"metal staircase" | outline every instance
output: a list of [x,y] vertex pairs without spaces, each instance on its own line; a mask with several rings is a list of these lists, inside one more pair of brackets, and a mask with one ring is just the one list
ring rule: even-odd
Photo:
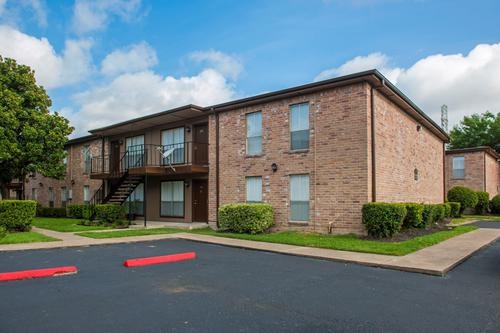
[[118,204],[119,205],[123,204],[129,196],[143,180],[141,175],[130,175],[127,171],[114,185],[110,190],[108,195],[104,199],[102,203]]

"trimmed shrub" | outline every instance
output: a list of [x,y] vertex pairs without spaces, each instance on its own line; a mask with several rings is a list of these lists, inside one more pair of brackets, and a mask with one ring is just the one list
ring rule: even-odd
[[435,204],[434,207],[434,222],[442,221],[445,217],[445,208],[443,204]]
[[405,206],[407,211],[406,216],[403,222],[403,227],[409,228],[411,227],[420,228],[425,226],[423,223],[423,219],[422,215],[424,208],[422,204],[412,203],[406,203]]
[[68,205],[68,216],[71,217],[79,219],[88,218],[89,214],[88,213],[89,209],[89,205],[79,204],[70,204],[72,205]]
[[29,231],[31,228],[31,224],[36,214],[36,202],[31,200],[2,200],[0,203],[0,226],[4,226],[7,231]]
[[448,201],[453,202],[460,202],[460,214],[461,216],[466,208],[474,208],[478,202],[478,198],[476,192],[469,188],[460,186],[452,187],[448,192],[447,197]]
[[399,232],[403,224],[407,211],[405,204],[379,203],[368,203],[363,205],[362,212],[362,221],[369,235],[379,238],[387,237],[391,237]]
[[111,204],[99,204],[95,206],[96,219],[102,224],[107,225],[121,223],[120,220],[124,220],[124,211],[123,206],[119,205]]
[[225,230],[238,233],[246,233],[255,234],[264,232],[274,224],[274,214],[272,206],[270,204],[258,203],[246,204],[248,203],[236,203],[221,206],[218,211],[219,219],[219,223],[222,230]]
[[458,202],[448,202],[448,205],[449,203],[451,209],[450,214],[451,218],[452,217],[458,218],[461,217],[461,212],[460,208],[461,204]]
[[499,214],[500,214],[500,194],[499,194],[495,196],[494,196],[491,201],[490,204],[490,208],[492,213]]
[[422,213],[423,219],[423,227],[425,227],[429,226],[434,222],[436,221],[436,214],[435,205],[431,204],[424,204],[423,207],[423,215]]
[[489,193],[487,192],[481,191],[477,191],[476,193],[478,200],[477,205],[476,203],[475,210],[476,214],[482,215],[488,212],[489,204]]
[[44,207],[40,207],[37,212],[37,216],[44,217],[57,217],[55,218],[62,217],[66,217],[67,215],[66,208],[62,208]]
[[6,227],[2,225],[0,225],[0,240],[6,236],[7,232]]
[[443,204],[445,211],[445,218],[447,218],[451,217],[451,209],[452,211],[451,204],[448,202],[447,202]]

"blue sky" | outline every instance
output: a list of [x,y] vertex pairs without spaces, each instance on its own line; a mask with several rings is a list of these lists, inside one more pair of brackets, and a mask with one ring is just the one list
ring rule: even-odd
[[0,54],[35,68],[38,81],[46,87],[53,101],[53,109],[68,117],[76,128],[75,135],[82,135],[89,129],[190,103],[203,106],[372,68],[379,69],[418,105],[438,122],[440,105],[448,104],[450,123],[454,124],[466,114],[487,111],[500,112],[500,1],[363,0],[255,1],[168,1],[124,0],[79,1],[0,0]]

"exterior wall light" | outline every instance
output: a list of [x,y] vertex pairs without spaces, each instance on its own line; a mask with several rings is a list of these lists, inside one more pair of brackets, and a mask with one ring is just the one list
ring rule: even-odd
[[276,172],[278,169],[278,167],[276,163],[272,163],[271,168],[273,172]]

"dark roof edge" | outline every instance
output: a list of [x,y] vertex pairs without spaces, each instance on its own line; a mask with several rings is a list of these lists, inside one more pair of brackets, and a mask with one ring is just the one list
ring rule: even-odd
[[88,135],[71,139],[66,142],[66,145],[69,145],[81,143],[94,140],[98,138],[98,136],[91,134],[92,135]]
[[488,146],[480,146],[476,147],[461,148],[446,150],[446,154],[454,154],[467,153],[480,152],[484,152],[490,154],[490,155],[498,160],[500,160],[500,155],[492,148]]
[[176,108],[167,110],[160,112],[128,120],[103,127],[95,129],[89,130],[90,133],[94,133],[114,128],[116,127],[125,125],[139,121],[153,118],[167,114],[176,112],[188,109],[192,109],[200,111],[204,111],[206,109],[204,108],[193,104],[189,104],[187,105],[181,106]]

